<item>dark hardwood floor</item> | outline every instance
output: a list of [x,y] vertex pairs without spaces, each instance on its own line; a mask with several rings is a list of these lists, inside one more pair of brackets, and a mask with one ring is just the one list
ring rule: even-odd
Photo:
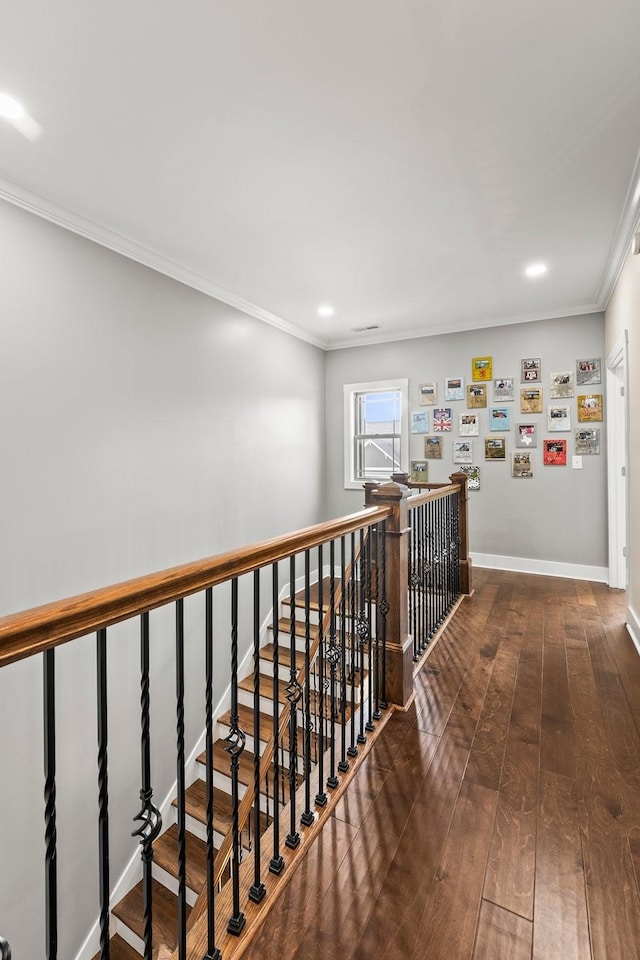
[[476,569],[474,597],[465,600],[416,679],[417,698],[408,713],[395,713],[325,828],[245,955],[250,960],[363,960],[374,956],[395,960],[630,960],[640,959],[640,659],[624,627],[625,595],[599,584]]

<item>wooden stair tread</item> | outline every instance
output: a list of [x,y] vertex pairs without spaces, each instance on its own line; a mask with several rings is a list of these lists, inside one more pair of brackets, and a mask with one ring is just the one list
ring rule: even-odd
[[[178,897],[153,878],[152,883],[153,922],[153,947],[164,944],[172,951],[177,947],[177,927]],[[113,909],[113,914],[136,934],[141,940],[144,936],[144,921],[143,884],[141,880]],[[191,908],[187,907],[187,915]]]
[[[140,954],[131,947],[123,938],[116,934],[110,940],[109,948],[111,960],[140,960]],[[95,956],[92,960],[100,960],[100,951]]]
[[[186,878],[187,886],[196,893],[200,893],[206,882],[206,862],[207,850],[206,843],[199,838],[186,831]],[[177,879],[178,875],[178,826],[174,824],[153,843],[154,862]]]
[[[309,595],[309,606],[311,610],[319,610],[319,584],[317,581],[310,584]],[[328,604],[330,597],[330,577],[325,577],[322,582],[323,606],[324,611],[328,608]],[[305,607],[305,589],[303,588],[294,594],[294,602],[296,607]],[[290,597],[286,597],[282,602],[282,607],[285,608],[290,604]],[[335,578],[335,588],[337,591],[339,581]]]
[[[206,784],[204,780],[198,779],[185,790],[185,805],[186,813],[205,825],[207,821],[206,812]],[[225,835],[232,825],[233,813],[232,800],[231,796],[214,786],[213,796],[214,812],[214,831]],[[262,830],[266,829],[267,825],[266,815],[261,812]],[[177,799],[173,799],[172,805],[177,807]]]
[[[239,758],[239,783],[246,786],[253,783],[254,777],[254,753],[245,748]],[[224,749],[224,740],[220,739],[214,743],[214,771],[230,777],[230,758],[228,754]],[[206,767],[206,751],[204,751],[198,756],[197,761]],[[270,774],[272,778],[275,773],[273,761],[270,766]]]
[[[279,647],[278,660],[279,666],[285,667],[289,668],[291,663],[291,655],[289,646],[284,646],[280,639]],[[270,643],[261,648],[260,653],[260,658],[273,662],[274,658],[274,645]],[[295,653],[295,664],[297,669],[301,669],[304,667],[305,655],[303,651],[297,650]]]
[[[238,704],[238,709],[239,727],[249,736],[253,736],[253,709],[242,704]],[[260,712],[260,740],[266,742],[270,741],[273,725],[273,716]],[[218,718],[218,722],[230,728],[231,724],[231,715],[229,710],[224,714]]]
[[[266,699],[272,699],[273,689],[273,679],[265,674],[259,674],[259,690],[260,696]],[[240,680],[238,684],[238,688],[253,695],[254,690],[253,681],[253,674]],[[288,681],[282,679],[278,681],[278,697],[280,703],[285,703],[287,698],[286,695],[286,689],[288,685]]]
[[[285,617],[278,620],[279,642],[281,649],[290,644],[290,626],[291,620]],[[305,624],[303,620],[294,619],[294,623],[295,637],[304,637],[306,632],[305,628]],[[318,633],[318,624],[311,623],[309,632],[312,639],[315,639]],[[269,625],[269,630],[273,631],[273,625]]]

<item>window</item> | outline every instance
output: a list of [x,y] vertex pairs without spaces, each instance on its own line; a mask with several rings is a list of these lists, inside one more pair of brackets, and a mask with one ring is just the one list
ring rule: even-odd
[[345,488],[359,489],[366,480],[386,482],[394,472],[406,471],[408,456],[407,410],[408,380],[398,380],[344,385],[345,441]]

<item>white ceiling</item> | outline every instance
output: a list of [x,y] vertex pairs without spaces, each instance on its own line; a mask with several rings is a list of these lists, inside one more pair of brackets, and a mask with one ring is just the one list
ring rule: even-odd
[[[82,4],[74,0],[4,0],[0,6],[0,89],[20,98],[44,131],[35,143],[0,121],[0,194],[325,347],[331,347],[598,310],[604,306],[638,220],[640,123],[639,0],[259,0],[157,2],[129,0]],[[549,275],[533,282],[522,277],[525,264],[540,260],[549,263]],[[327,301],[336,307],[333,319],[319,319],[316,308]],[[377,325],[376,331],[353,333],[353,328]]]

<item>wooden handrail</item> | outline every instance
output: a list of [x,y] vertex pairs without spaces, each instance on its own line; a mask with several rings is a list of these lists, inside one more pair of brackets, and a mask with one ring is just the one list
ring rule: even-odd
[[460,488],[457,484],[439,484],[437,489],[426,490],[422,493],[414,494],[408,498],[408,510],[413,509],[428,502],[437,500],[459,492]]
[[389,508],[373,507],[345,517],[307,527],[283,536],[89,592],[0,618],[0,667],[25,658],[203,590],[281,560],[386,518],[390,513]]

